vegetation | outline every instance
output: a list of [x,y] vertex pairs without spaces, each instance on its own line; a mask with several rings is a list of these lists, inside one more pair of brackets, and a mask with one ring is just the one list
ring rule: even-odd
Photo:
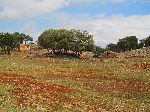
[[118,43],[117,44],[117,45],[121,51],[124,51],[129,50],[129,51],[137,49],[138,45],[138,38],[137,40],[136,36],[129,36],[122,39],[119,39]]
[[150,36],[144,39],[140,40],[139,46],[140,48],[145,47],[146,47],[150,46]]
[[26,41],[32,41],[33,39],[28,35],[23,34],[25,33],[17,33],[19,32],[11,33],[6,32],[8,33],[2,33],[4,32],[0,33],[0,46],[2,50],[2,53],[3,51],[5,55],[6,54],[10,55],[10,51],[15,48],[18,48],[20,43],[21,45],[23,42],[24,40],[26,44]]
[[119,49],[117,45],[117,44],[110,43],[107,45],[107,49],[111,51],[117,51],[115,52],[119,51]]
[[101,48],[100,46],[96,46],[94,53],[94,57],[98,57],[99,56],[106,51],[108,50],[105,48]]
[[84,51],[93,51],[94,49],[94,42],[92,34],[91,36],[87,31],[73,30],[75,29],[70,30],[62,29],[57,30],[55,29],[50,29],[45,31],[39,36],[38,40],[38,44],[44,48],[48,49],[52,49],[55,54],[57,50],[58,51],[61,53],[67,53],[69,51],[73,51],[78,55],[79,55]]
[[33,38],[31,36],[24,33],[14,32],[16,33],[13,33],[14,36],[18,38],[19,38],[19,44],[21,44],[25,43],[26,45],[27,41],[33,41]]
[[137,40],[136,36],[128,36],[126,37],[118,40],[120,41],[116,42],[118,43],[116,44],[111,43],[107,45],[107,49],[111,51],[121,52],[121,51],[125,52],[123,51],[128,51],[135,50],[136,49],[150,46],[150,36],[144,39],[140,40],[139,44],[138,42],[138,38]]
[[[75,59],[43,58],[21,58],[23,57],[27,57],[30,55],[25,52],[18,52],[14,51],[11,55],[0,55],[0,111],[13,112],[48,112],[46,111],[55,112],[65,112],[63,111],[72,112],[81,112],[79,111],[92,112],[111,111],[115,112],[129,111],[134,112],[139,111],[150,112],[150,57],[140,58],[126,58],[97,59],[89,58],[79,59]],[[54,29],[50,29],[45,31],[39,36],[38,41],[39,45],[46,49],[52,49],[54,53],[68,54],[71,51],[76,53],[76,55],[80,55],[84,51],[94,51],[96,57],[108,50],[120,52],[120,51],[131,50],[135,49],[149,46],[149,42],[150,37],[145,38],[138,43],[138,39],[134,36],[129,36],[119,40],[116,44],[110,43],[107,48],[103,48],[94,45],[93,36],[86,31],[74,30],[59,29],[59,30]],[[16,33],[0,33],[0,46],[2,50],[5,54],[10,54],[11,49],[17,48],[20,44],[25,43],[33,40],[30,36],[22,33],[14,32]]]
[[5,112],[48,112],[46,111],[55,112],[53,111],[61,112],[68,111],[75,112],[82,111],[89,112],[114,111],[118,112],[129,111],[134,112],[138,111],[149,112],[150,110],[150,58],[143,58],[121,59],[107,59],[100,63],[98,59],[97,60],[59,59],[50,58],[48,59],[44,58],[22,59],[22,56],[27,55],[21,52],[13,52],[12,55],[0,55],[0,110]]

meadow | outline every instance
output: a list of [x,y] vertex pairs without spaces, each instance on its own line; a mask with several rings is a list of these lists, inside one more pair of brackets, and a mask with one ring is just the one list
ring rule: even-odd
[[103,60],[102,62],[97,59],[69,59],[47,58],[23,58],[26,54],[20,52],[16,52],[9,56],[4,55],[0,55],[0,112],[65,112],[117,112],[150,112],[150,57],[144,58],[131,58],[125,59],[111,58]]

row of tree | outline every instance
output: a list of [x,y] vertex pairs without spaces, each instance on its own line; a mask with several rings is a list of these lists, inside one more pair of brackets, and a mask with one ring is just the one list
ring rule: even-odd
[[83,52],[81,51],[93,51],[94,49],[94,43],[93,36],[86,31],[77,30],[71,29],[72,30],[62,29],[49,29],[45,31],[39,36],[38,40],[38,44],[44,48],[48,49],[52,49],[54,53],[60,52],[58,53],[67,53],[68,51],[72,51],[76,53],[78,55],[79,55]]
[[127,36],[127,37],[120,39],[119,40],[117,43],[118,44],[111,43],[107,45],[107,49],[111,51],[121,52],[133,50],[141,48],[150,46],[150,36],[146,38],[139,41],[138,42],[138,38],[135,36]]
[[0,48],[3,50],[1,51],[5,53],[3,54],[10,54],[10,51],[15,48],[18,48],[20,43],[21,45],[24,41],[26,45],[27,40],[28,41],[33,41],[33,38],[28,35],[25,35],[27,34],[17,32],[13,33],[10,33],[6,32],[8,33],[1,32],[0,35]]
[[[86,31],[77,30],[73,29],[69,30],[65,29],[49,29],[45,31],[38,37],[38,44],[44,48],[53,50],[54,53],[69,53],[67,52],[72,51],[77,54],[75,55],[79,55],[84,51],[88,51],[93,52],[93,50],[96,56],[97,56],[104,52],[108,50],[113,51],[120,52],[130,50],[128,51],[133,50],[139,48],[150,46],[150,36],[146,38],[139,41],[138,40],[136,36],[128,36],[119,40],[117,43],[117,44],[112,43],[108,44],[106,48],[102,48],[98,46],[95,46],[94,43],[93,36]],[[5,54],[10,54],[10,51],[14,48],[18,48],[19,46],[20,43],[21,45],[24,41],[26,45],[27,40],[28,41],[33,41],[33,38],[26,34],[17,32],[13,33],[5,33],[1,32],[0,35],[0,47]]]
[[135,36],[128,36],[124,38],[118,40],[117,44],[112,43],[108,44],[106,48],[102,48],[99,46],[95,46],[94,43],[93,36],[88,33],[87,31],[83,31],[71,29],[72,30],[60,29],[48,29],[41,34],[38,39],[38,44],[44,48],[48,49],[52,49],[54,53],[58,53],[56,52],[63,53],[67,53],[67,51],[73,51],[78,55],[79,55],[84,51],[89,51],[93,52],[93,50],[96,57],[108,50],[112,51],[121,52],[128,51],[144,47],[150,46],[150,36],[146,38],[139,41],[137,37]]

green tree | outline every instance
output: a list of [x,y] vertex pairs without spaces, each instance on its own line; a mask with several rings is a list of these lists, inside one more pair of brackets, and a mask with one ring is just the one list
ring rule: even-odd
[[109,43],[106,48],[111,51],[118,51],[118,47],[117,44]]
[[88,33],[89,32],[77,30],[71,29],[72,30],[60,29],[59,30],[53,29],[49,29],[45,31],[39,36],[38,40],[38,44],[42,46],[43,48],[50,49],[48,48],[52,49],[55,54],[56,49],[58,51],[65,51],[62,53],[67,53],[68,49],[69,50],[76,52],[76,54],[80,55],[82,52],[83,51],[93,51],[94,49],[94,45],[93,36]]
[[19,33],[20,40],[20,44],[23,44],[24,41],[26,45],[27,41],[33,41],[33,38],[31,36],[24,33]]
[[[21,42],[22,41],[21,34],[17,32],[13,33],[7,33],[9,32],[5,33],[1,32],[3,33],[0,33],[0,46],[2,50],[2,52],[4,52],[6,54],[10,54],[10,51],[14,48],[20,47],[19,46],[19,45]],[[27,36],[23,36],[25,37],[24,40],[26,41],[30,40],[34,40],[28,35],[25,35]]]
[[21,44],[25,43],[26,45],[27,41],[33,41],[33,38],[31,36],[24,33],[23,33],[16,32],[12,34],[15,36],[18,40],[19,38],[20,44]]
[[144,40],[145,46],[146,47],[150,46],[150,36],[148,37]]
[[145,45],[145,40],[143,39],[141,40],[140,41],[138,47],[139,48],[143,48]]
[[130,50],[128,51],[133,50],[138,48],[138,38],[137,40],[136,36],[128,36],[122,39],[119,39],[119,42],[117,44],[118,48],[122,51],[124,51],[128,50]]
[[4,42],[3,44],[4,40],[4,33],[2,31],[0,34],[0,46],[2,50],[3,53],[4,50]]
[[13,35],[7,32],[8,33],[2,33],[0,37],[2,38],[0,39],[1,43],[0,41],[2,50],[3,51],[6,53],[4,54],[10,54],[11,48],[17,47],[16,46],[16,42]]

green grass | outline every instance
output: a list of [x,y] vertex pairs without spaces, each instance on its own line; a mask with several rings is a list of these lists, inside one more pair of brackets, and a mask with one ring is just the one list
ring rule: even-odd
[[[16,74],[20,76],[32,76],[36,80],[46,84],[52,84],[61,85],[66,87],[71,88],[71,92],[65,93],[61,93],[53,92],[57,96],[48,101],[42,94],[46,94],[41,91],[36,91],[36,93],[24,96],[30,100],[27,100],[27,105],[20,106],[15,103],[17,100],[16,95],[11,92],[14,88],[20,88],[22,89],[27,88],[21,85],[14,85],[13,83],[9,83],[3,82],[0,78],[0,106],[1,110],[8,112],[22,112],[35,111],[39,112],[54,111],[60,112],[64,111],[69,112],[92,111],[90,112],[107,111],[131,111],[135,112],[144,111],[150,111],[150,70],[149,66],[146,68],[134,68],[134,64],[149,63],[150,62],[150,58],[143,58],[121,59],[107,59],[102,62],[91,60],[55,59],[45,58],[33,59],[27,58],[23,59],[25,54],[16,52],[9,56],[1,55],[0,58],[0,74],[6,74],[12,76]],[[139,87],[143,90],[140,92]],[[122,88],[118,86],[121,84]],[[33,88],[28,87],[32,90]]]

